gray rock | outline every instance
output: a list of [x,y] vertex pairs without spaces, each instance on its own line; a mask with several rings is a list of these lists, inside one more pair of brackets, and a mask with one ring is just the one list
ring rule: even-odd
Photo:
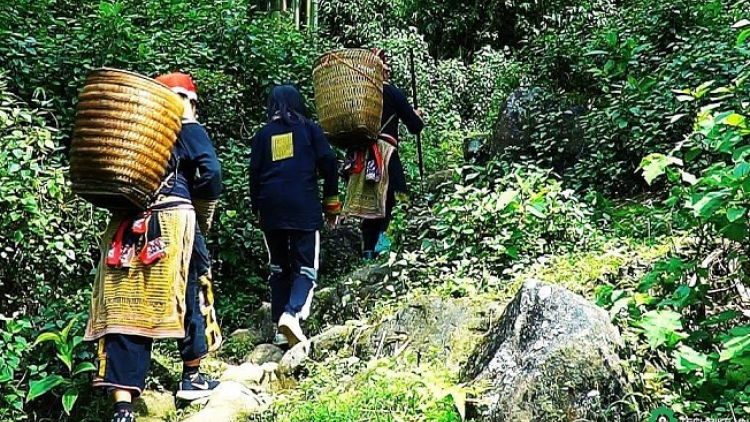
[[[602,420],[604,408],[621,397],[623,387],[622,370],[616,350],[621,344],[619,332],[611,323],[607,313],[583,298],[561,287],[529,279],[507,307],[500,321],[492,328],[465,367],[462,376],[465,380],[489,387],[479,399],[485,404],[474,409],[477,421],[553,421]],[[607,420],[623,420],[618,416],[609,414]]]
[[262,365],[268,362],[279,362],[281,359],[284,353],[280,348],[272,344],[260,344],[254,348],[252,352],[246,357],[245,361],[258,365]]
[[335,326],[328,329],[322,333],[310,339],[312,348],[311,353],[312,358],[318,360],[334,354],[345,346],[350,342],[357,327],[353,325],[345,325],[341,326]]
[[239,422],[245,420],[248,415],[262,412],[268,409],[271,401],[269,396],[255,393],[240,383],[232,381],[225,381],[219,385],[210,397],[206,406],[202,410],[185,420],[184,422]]
[[265,372],[261,366],[250,363],[246,363],[239,366],[233,366],[226,370],[220,377],[220,381],[224,382],[228,381],[232,381],[240,383],[249,388],[258,389],[263,379]]
[[569,104],[564,98],[550,94],[537,87],[521,87],[512,92],[502,104],[491,141],[483,150],[478,162],[484,162],[488,159],[508,151],[509,147],[519,148],[521,154],[537,153],[558,172],[575,163],[582,153],[584,144],[580,118],[585,112],[584,106]]
[[493,300],[479,296],[472,298],[448,299],[436,296],[423,296],[415,299],[398,310],[393,317],[374,327],[363,328],[360,333],[355,333],[357,349],[354,353],[361,357],[374,357],[391,356],[410,350],[420,355],[428,355],[444,363],[448,367],[458,366],[466,361],[481,337],[481,333],[488,328],[489,321],[500,315],[500,306]]
[[274,326],[271,315],[271,306],[269,302],[263,302],[260,307],[251,314],[248,327],[250,331],[254,332],[258,340],[254,343],[255,345],[272,341],[275,334]]
[[296,374],[299,368],[301,368],[310,355],[311,349],[311,344],[310,340],[305,342],[300,342],[286,352],[278,364],[277,371],[278,374],[284,376],[292,376]]
[[139,415],[139,420],[148,417],[156,419],[155,420],[164,419],[169,415],[174,413],[176,409],[174,398],[170,392],[159,392],[150,390],[146,390],[134,403],[135,412]]
[[305,324],[309,331],[314,331],[324,326],[324,322],[328,324],[340,324],[350,319],[357,319],[368,311],[370,306],[380,297],[391,296],[391,292],[385,289],[384,281],[389,271],[387,267],[376,264],[370,264],[355,271],[334,286],[325,287],[315,292],[310,316]]

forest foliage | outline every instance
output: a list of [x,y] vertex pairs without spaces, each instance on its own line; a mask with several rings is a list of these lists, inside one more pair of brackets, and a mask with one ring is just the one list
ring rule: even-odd
[[[672,256],[632,286],[609,282],[596,295],[635,341],[650,348],[635,364],[656,377],[638,381],[653,398],[634,401],[637,408],[666,402],[686,415],[750,415],[750,333],[736,295],[718,296],[712,283],[743,283],[747,278],[750,130],[747,120],[750,7],[744,2],[674,0],[655,2],[492,0],[488,2],[443,0],[426,3],[415,0],[320,0],[319,28],[298,30],[288,15],[260,12],[250,0],[148,1],[17,0],[0,5],[0,319],[0,421],[57,419],[82,420],[95,406],[86,375],[93,351],[81,338],[105,213],[75,197],[69,189],[67,155],[77,95],[88,72],[103,65],[152,75],[177,69],[193,74],[200,90],[199,116],[215,143],[223,166],[225,192],[210,243],[217,283],[218,312],[227,331],[240,326],[267,295],[263,241],[248,205],[248,139],[264,121],[265,96],[274,83],[296,83],[312,105],[311,69],[316,56],[337,47],[385,47],[391,54],[395,83],[411,95],[410,54],[414,53],[419,104],[428,113],[423,149],[428,176],[464,165],[464,141],[477,137],[486,138],[491,161],[457,170],[429,195],[431,209],[400,210],[394,227],[394,252],[390,261],[398,280],[456,295],[497,288],[543,257],[600,247],[613,236],[647,241],[684,231],[701,239],[692,255]],[[525,142],[509,148],[492,147],[505,99],[512,93],[534,93],[522,113]],[[658,211],[638,209],[636,218],[614,218],[611,202],[644,193],[659,202]],[[722,259],[733,266],[722,273],[701,265],[718,240],[729,246]],[[420,190],[414,142],[406,141],[402,148],[411,185]],[[572,121],[576,130],[560,130]]]

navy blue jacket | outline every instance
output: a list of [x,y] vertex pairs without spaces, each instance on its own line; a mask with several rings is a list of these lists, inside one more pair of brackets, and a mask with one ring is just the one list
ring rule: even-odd
[[415,134],[420,133],[424,127],[424,123],[421,118],[417,115],[403,92],[395,86],[389,83],[385,83],[383,87],[383,108],[381,125],[385,125],[382,132],[393,137],[398,141],[399,140],[398,125],[400,119],[403,122],[410,133]]
[[266,124],[252,139],[252,149],[250,162],[251,196],[252,211],[260,214],[261,230],[287,229],[292,230],[319,230],[323,224],[321,200],[318,189],[318,170],[324,181],[323,198],[338,195],[338,179],[336,155],[332,150],[321,128],[316,124],[310,121],[290,125],[285,123],[279,118]]
[[222,190],[222,177],[220,165],[212,143],[205,130],[198,122],[188,121],[183,123],[169,161],[167,173],[168,181],[160,190],[160,194],[172,195],[187,199],[215,200],[219,198]]

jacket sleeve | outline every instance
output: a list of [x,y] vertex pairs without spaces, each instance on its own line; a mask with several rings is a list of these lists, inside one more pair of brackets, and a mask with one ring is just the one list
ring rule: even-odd
[[252,213],[257,214],[259,210],[259,205],[258,200],[260,192],[260,181],[262,157],[263,152],[259,140],[259,133],[256,133],[251,142],[250,169],[250,190]]
[[338,213],[340,210],[338,183],[337,158],[322,130],[317,124],[310,123],[312,140],[316,156],[316,166],[323,179],[323,203],[325,211],[331,213]]
[[185,147],[197,170],[196,178],[193,184],[193,189],[191,193],[192,198],[200,200],[214,200],[218,199],[222,191],[222,178],[221,167],[213,145],[204,128],[196,123],[183,126]]
[[393,92],[395,109],[396,107],[397,116],[405,125],[408,131],[412,134],[417,134],[421,132],[424,127],[424,122],[416,113],[414,109],[410,104],[405,94],[398,88],[394,87]]

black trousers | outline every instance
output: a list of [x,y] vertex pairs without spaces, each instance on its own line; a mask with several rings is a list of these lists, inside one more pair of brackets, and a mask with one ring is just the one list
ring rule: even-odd
[[271,304],[272,322],[277,323],[284,312],[300,316],[303,320],[309,316],[313,293],[317,280],[317,273],[319,266],[320,240],[319,231],[285,230],[265,230],[264,235],[269,255],[269,261],[270,271],[269,282],[271,294]]

